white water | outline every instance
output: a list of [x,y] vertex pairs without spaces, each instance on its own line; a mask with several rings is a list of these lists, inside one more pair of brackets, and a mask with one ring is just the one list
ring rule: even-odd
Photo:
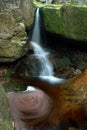
[[51,64],[48,59],[49,52],[48,54],[48,52],[44,52],[46,51],[41,47],[40,43],[41,45],[41,42],[40,35],[41,37],[40,32],[40,21],[39,8],[37,8],[36,13],[35,21],[34,28],[31,41],[32,48],[33,46],[35,56],[38,58],[41,64],[40,76],[48,76],[53,75],[53,68]]
[[37,8],[35,18],[34,29],[33,30],[32,39],[31,40],[37,44],[38,42],[38,45],[41,41],[40,36],[40,19],[39,8]]
[[35,20],[34,27],[32,36],[31,43],[32,46],[34,51],[34,55],[38,58],[41,64],[40,76],[39,74],[40,78],[42,78],[49,81],[49,82],[54,83],[52,82],[58,83],[56,82],[60,83],[58,82],[63,82],[63,79],[54,77],[53,74],[53,67],[48,58],[49,52],[46,52],[41,46],[41,41],[40,37],[41,39],[40,30],[40,20],[39,9],[38,7],[36,11]]

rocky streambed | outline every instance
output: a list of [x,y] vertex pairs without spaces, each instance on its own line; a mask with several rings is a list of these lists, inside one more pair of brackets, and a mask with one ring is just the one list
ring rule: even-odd
[[[86,112],[87,104],[87,50],[85,45],[85,41],[83,45],[82,42],[74,41],[70,40],[66,40],[55,34],[50,34],[49,32],[45,32],[46,36],[46,44],[44,41],[44,47],[50,52],[49,59],[51,62],[53,66],[54,70],[54,76],[59,77],[66,79],[66,82],[61,85],[58,84],[52,92],[49,92],[49,87],[51,85],[47,84],[44,85],[41,81],[38,81],[37,85],[36,86],[37,88],[39,84],[40,90],[42,85],[45,89],[45,85],[48,88],[44,90],[50,97],[54,103],[53,108],[53,112],[52,110],[50,114],[47,119],[46,117],[45,123],[41,122],[43,124],[38,123],[38,127],[33,128],[29,128],[27,129],[36,130],[59,130],[57,129],[64,130],[80,130],[87,129],[86,123],[87,121],[87,110]],[[9,106],[7,98],[7,93],[10,92],[16,92],[25,91],[28,85],[32,85],[34,83],[29,84],[29,79],[27,81],[27,78],[34,76],[36,76],[39,71],[40,67],[39,61],[37,59],[33,54],[33,52],[32,47],[29,47],[28,40],[28,36],[30,40],[30,35],[27,36],[27,32],[29,32],[28,28],[29,29],[31,30],[33,24],[34,12],[35,8],[32,2],[30,1],[21,1],[22,2],[17,5],[16,4],[18,3],[9,3],[9,1],[6,3],[5,1],[0,3],[0,15],[2,19],[0,19],[1,26],[0,27],[1,31],[0,32],[0,101],[1,99],[0,106],[0,130],[11,130],[13,129],[12,124],[12,120],[10,115]],[[66,9],[66,15],[69,11],[64,7],[65,11]],[[83,18],[82,20],[85,24],[86,27],[86,23]],[[69,7],[71,11],[73,7]],[[22,77],[21,81],[18,77]],[[60,12],[59,11],[58,16],[60,16]],[[87,13],[84,12],[86,17]],[[86,32],[85,35],[83,34],[82,36],[86,36]],[[31,120],[28,120],[29,124]],[[26,122],[20,122],[26,124],[25,123],[27,122],[25,121]],[[44,38],[41,40],[45,41]],[[65,17],[63,19],[67,20]],[[82,10],[79,7],[80,11]],[[20,128],[22,130],[21,125]],[[31,124],[33,121],[32,119]],[[71,24],[70,27],[72,26]],[[69,35],[69,30],[68,33]],[[40,85],[41,82],[41,86]]]
[[[85,100],[86,103],[86,99],[84,99],[84,93],[86,93],[87,89],[86,84],[87,80],[86,76],[87,76],[86,72],[87,64],[87,54],[85,49],[80,50],[78,46],[78,48],[73,48],[67,47],[69,48],[60,45],[59,48],[57,45],[57,52],[56,49],[52,49],[49,58],[52,63],[54,67],[54,75],[58,77],[60,77],[66,79],[69,83],[69,85],[66,85],[66,82],[65,85],[68,86],[66,92],[68,92],[68,87],[72,86],[69,91],[71,91],[73,88],[75,83],[75,86],[79,86],[77,87],[79,88],[74,91],[80,95],[78,97],[78,95],[73,98],[77,97],[78,100],[82,100],[81,105],[81,107],[83,103],[84,105],[84,100]],[[6,93],[11,92],[16,92],[23,91],[27,88],[28,84],[27,82],[19,81],[14,77],[13,79],[13,75],[16,74],[16,76],[29,77],[33,76],[33,74],[35,73],[31,72],[35,70],[32,70],[32,64],[36,64],[37,64],[37,60],[33,55],[33,53],[32,53],[27,56],[15,62],[10,63],[6,64],[1,64],[0,67],[0,83],[3,87],[4,88]],[[58,124],[51,126],[51,124],[49,123],[47,123],[43,125],[38,129],[55,130],[60,129],[68,129],[66,125],[59,126]],[[29,72],[27,74],[29,75],[26,75],[25,71]],[[73,129],[71,124],[69,127],[72,129]],[[31,128],[36,130],[39,128]],[[75,79],[72,83],[73,78],[75,78]],[[70,96],[69,99],[72,100]],[[70,106],[71,106],[71,102],[70,100]],[[67,102],[64,103],[67,105]],[[1,111],[1,115],[3,114]],[[55,116],[54,116],[55,118],[57,117]],[[73,101],[74,103],[74,98]],[[31,50],[30,52],[32,52]],[[29,64],[30,62],[31,64]],[[85,73],[84,71],[85,69]],[[86,98],[86,94],[85,97]],[[67,124],[66,122],[65,124]],[[7,103],[7,100],[6,101]],[[62,101],[61,102],[62,104]],[[9,118],[8,119],[9,121]]]

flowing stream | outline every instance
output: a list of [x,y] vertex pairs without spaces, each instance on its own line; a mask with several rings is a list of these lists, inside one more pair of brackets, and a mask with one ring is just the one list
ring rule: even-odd
[[[50,105],[51,105],[49,98],[43,91],[39,90],[36,88],[32,86],[28,86],[26,90],[24,92],[20,93],[13,93],[13,92],[8,94],[8,97],[11,111],[12,119],[12,124],[15,130],[27,130],[28,125],[25,125],[25,122],[30,121],[31,125],[34,118],[35,122],[37,118],[38,120],[39,118],[40,117],[44,117],[40,119],[42,119],[46,116],[47,116],[50,109]],[[38,76],[43,80],[47,81],[51,83],[58,83],[63,82],[63,79],[54,77],[53,74],[53,67],[48,58],[49,52],[46,52],[41,46],[40,28],[40,24],[39,7],[36,11],[35,24],[31,41],[31,45],[32,45],[34,51],[34,55],[38,58],[40,62],[42,67],[40,71],[40,75],[36,75]],[[34,129],[30,128],[28,128],[32,130]],[[29,91],[31,92],[26,92]],[[44,94],[44,98],[43,96]],[[45,107],[46,105],[46,109]],[[41,108],[42,106],[42,110]],[[22,119],[24,120],[21,120]]]
[[35,16],[35,21],[32,35],[31,42],[30,42],[32,46],[34,51],[34,55],[38,58],[41,64],[41,66],[40,75],[37,76],[41,76],[40,77],[51,82],[62,82],[63,79],[54,77],[53,74],[53,67],[48,58],[49,52],[47,52],[43,49],[45,48],[42,48],[41,43],[41,37],[40,33],[41,35],[40,30],[40,19],[39,8],[37,8]]

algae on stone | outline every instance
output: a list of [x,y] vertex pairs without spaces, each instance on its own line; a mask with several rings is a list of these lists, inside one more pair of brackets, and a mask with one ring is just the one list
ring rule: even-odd
[[34,12],[35,8],[32,1],[30,0],[22,0],[18,2],[20,2],[17,6],[17,1],[7,1],[3,0],[5,1],[0,1],[0,62],[10,62],[14,61],[19,58],[27,54],[29,47],[28,41],[29,35],[27,36],[26,28],[29,27],[30,29],[33,23],[34,16]]
[[64,6],[66,7],[62,7],[62,10],[64,10],[64,12],[62,12],[63,29],[65,31],[63,31],[65,36],[69,38],[70,38],[83,41],[87,41],[87,8],[83,7],[68,6]]
[[60,8],[55,9],[57,8],[41,8],[43,20],[45,25],[45,29],[50,32],[57,33],[63,34],[62,33],[62,20]]
[[0,130],[13,130],[11,119],[10,120],[9,107],[7,97],[5,92],[3,86],[0,85]]
[[45,7],[41,7],[41,9],[43,20],[45,26],[44,26],[46,31],[56,34],[59,34],[64,36],[68,38],[74,39],[76,40],[87,41],[87,7],[85,6],[78,6],[68,5],[64,5],[59,8],[55,7],[57,8],[52,7],[54,8]]
[[[19,58],[25,54],[26,54],[27,50],[28,52],[27,36],[25,30],[25,28],[20,25],[22,24],[12,24],[12,25],[11,27],[7,27],[5,26],[9,26],[11,25],[7,25],[5,22],[5,25],[3,27],[5,28],[4,32],[1,32],[2,36],[1,34],[0,45],[0,62],[10,61],[14,61],[15,59]],[[7,32],[6,30],[7,28]]]

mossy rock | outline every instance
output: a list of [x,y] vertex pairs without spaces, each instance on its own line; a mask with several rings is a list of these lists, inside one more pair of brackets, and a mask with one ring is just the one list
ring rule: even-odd
[[63,32],[65,36],[70,38],[83,41],[87,41],[87,7],[79,7],[69,6],[65,6],[67,7],[63,7],[61,8],[63,12],[62,13],[63,27]]
[[60,8],[55,9],[57,8],[42,8],[44,9],[40,9],[42,10],[42,15],[44,16],[42,16],[44,21],[45,29],[46,30],[53,33],[58,33],[62,34],[62,19],[61,15]]
[[51,8],[49,7],[41,7],[41,12],[43,19],[45,30],[52,33],[57,34],[63,35],[65,37],[72,39],[84,41],[87,41],[87,6],[78,6],[68,5],[64,5],[60,7],[54,7],[56,8],[52,7]]
[[27,0],[13,1],[9,1],[3,0],[5,1],[0,1],[0,62],[11,62],[17,60],[17,59],[22,57],[22,56],[26,55],[29,49],[28,39],[31,37],[28,34],[27,36],[26,28],[31,29],[33,22],[34,16],[34,12],[35,8],[32,1],[31,0]]
[[69,68],[71,65],[71,63],[69,59],[70,58],[64,57],[60,58],[57,59],[59,60],[55,61],[58,63],[56,63],[58,68],[63,68],[61,69]]
[[13,130],[12,123],[11,119],[10,118],[9,109],[7,97],[5,92],[3,86],[0,85],[0,130]]

